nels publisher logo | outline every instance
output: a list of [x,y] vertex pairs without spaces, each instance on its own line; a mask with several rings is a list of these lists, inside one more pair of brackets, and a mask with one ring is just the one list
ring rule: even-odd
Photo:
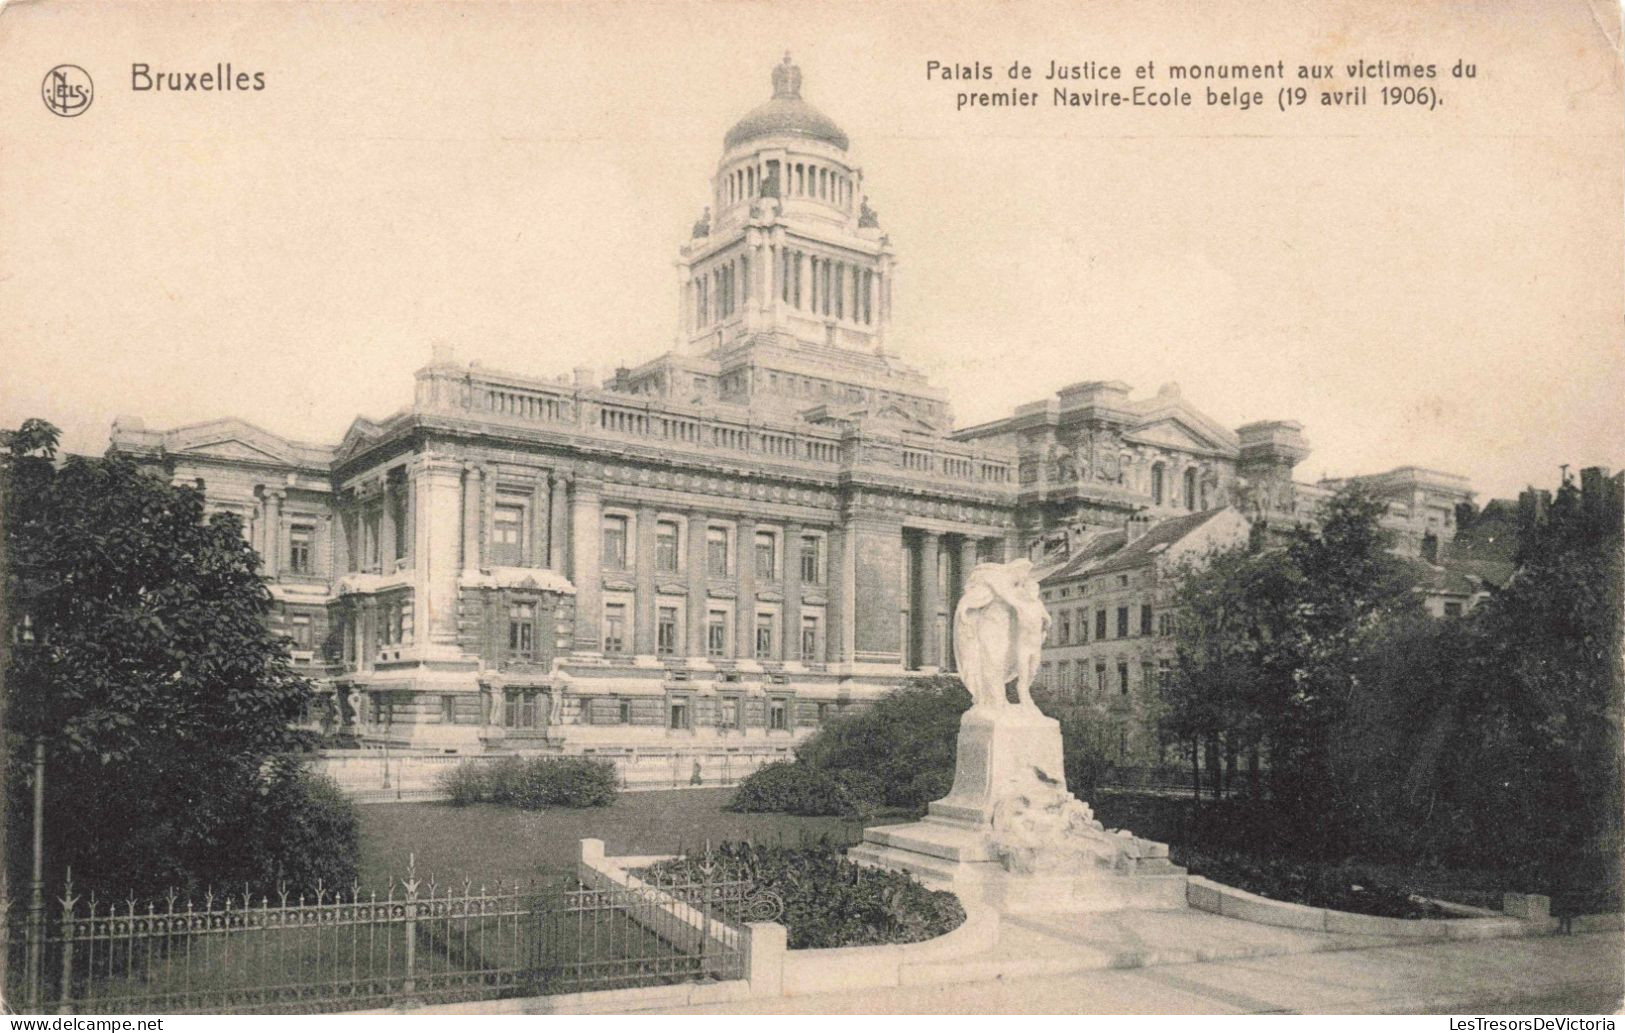
[[52,68],[47,74],[42,84],[42,94],[45,105],[53,113],[62,117],[75,117],[87,110],[93,101],[94,89],[90,75],[77,65],[63,64]]

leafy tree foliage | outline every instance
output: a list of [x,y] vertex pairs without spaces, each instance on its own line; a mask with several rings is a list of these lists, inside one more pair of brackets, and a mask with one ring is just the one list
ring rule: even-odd
[[1260,746],[1269,766],[1268,797],[1249,813],[1253,839],[1302,856],[1352,857],[1522,870],[1524,888],[1558,893],[1579,883],[1610,886],[1617,879],[1620,847],[1622,547],[1618,502],[1585,497],[1566,482],[1544,515],[1517,527],[1516,576],[1468,617],[1434,620],[1420,610],[1402,565],[1386,554],[1376,501],[1348,491],[1334,499],[1319,533],[1300,531],[1284,550],[1228,553],[1183,577],[1178,594],[1177,666],[1162,687],[1162,728],[1191,748],[1208,741]]
[[[300,744],[292,727],[312,688],[292,670],[285,644],[263,626],[271,599],[237,520],[226,514],[206,518],[201,493],[147,474],[124,457],[56,459],[57,431],[40,420],[5,435],[4,492],[7,603],[14,633],[5,671],[12,793],[8,860],[14,880],[26,863],[27,779],[32,742],[43,741],[47,748],[46,857],[54,879],[71,865],[76,885],[118,894],[157,892],[168,886],[270,884],[280,877],[297,884],[313,873],[342,876],[347,842],[353,859],[354,813],[325,786],[276,759]],[[318,830],[332,848],[312,856]]]

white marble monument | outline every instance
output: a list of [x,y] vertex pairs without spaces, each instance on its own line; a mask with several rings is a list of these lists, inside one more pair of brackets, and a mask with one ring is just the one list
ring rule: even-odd
[[974,567],[954,617],[955,660],[973,703],[960,722],[954,783],[948,796],[930,804],[925,819],[912,824],[871,828],[849,856],[863,863],[909,871],[928,881],[951,883],[962,889],[980,885],[987,900],[1004,910],[1109,910],[1127,907],[1184,907],[1184,872],[1170,865],[1166,846],[1103,828],[1087,805],[1067,792],[1059,722],[1040,713],[1029,693],[1049,621],[1028,559],[1003,564],[984,563]]

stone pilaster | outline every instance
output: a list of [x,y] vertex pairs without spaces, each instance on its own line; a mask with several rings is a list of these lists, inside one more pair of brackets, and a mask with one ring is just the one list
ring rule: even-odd
[[655,571],[655,536],[657,512],[654,506],[645,504],[637,507],[634,552],[636,596],[634,601],[633,628],[634,653],[638,655],[653,655],[655,651],[656,594]]
[[803,660],[800,649],[801,643],[801,525],[788,521],[784,526],[782,546],[784,602],[782,609],[782,657],[786,660]]
[[846,568],[854,574],[854,590],[847,598],[853,602],[853,612],[847,623],[853,634],[852,658],[859,663],[898,665],[901,661],[900,615],[902,610],[902,565],[904,556],[900,522],[876,517],[852,517],[848,523],[848,541],[851,554]]
[[550,510],[547,566],[562,575],[567,573],[569,566],[568,545],[569,541],[568,526],[567,484],[564,475],[556,472],[549,475],[549,500]]
[[689,656],[700,657],[706,656],[706,627],[708,600],[706,564],[707,560],[707,514],[693,510],[688,515],[687,529],[688,539],[688,552],[686,565],[687,583],[687,652]]
[[579,652],[601,653],[603,647],[601,633],[602,587],[601,558],[601,484],[597,479],[577,474],[572,484],[570,504],[571,514],[572,565],[571,576],[577,590],[576,603],[575,649]]
[[940,651],[941,642],[937,633],[938,621],[942,603],[942,594],[939,576],[941,538],[938,533],[926,531],[919,534],[919,579],[918,598],[920,614],[919,629],[920,636],[918,656],[922,667],[939,667],[942,662]]
[[944,667],[951,665],[952,669],[957,671],[957,660],[955,656],[954,629],[952,617],[964,592],[965,587],[977,561],[977,541],[974,537],[966,536],[960,539],[958,555],[959,560],[957,581],[953,586],[953,597],[949,600],[946,608],[950,616],[948,624],[949,633],[948,637],[949,655],[944,658]]
[[547,477],[539,472],[532,486],[532,496],[530,508],[530,548],[525,558],[525,565],[534,568],[546,567],[548,563],[549,533],[549,524],[550,516]]
[[380,482],[379,557],[381,574],[391,574],[396,568],[396,532],[393,499],[396,486],[386,470]]
[[484,471],[479,465],[470,463],[464,466],[461,525],[461,560],[463,569],[473,572],[480,568],[480,542],[482,486]]
[[828,600],[826,639],[826,655],[828,662],[836,664],[852,662],[853,656],[855,597],[855,566],[852,560],[850,537],[843,527],[834,527],[829,530],[827,539],[829,552],[827,558]]
[[742,518],[736,524],[736,558],[737,596],[735,612],[736,656],[742,659],[753,658],[755,654],[754,641],[756,597],[754,545],[756,525],[754,519]]
[[460,532],[467,507],[463,504],[466,468],[457,461],[444,457],[422,456],[412,477],[414,518],[412,546],[415,593],[414,604],[415,642],[454,648],[458,640],[458,607],[459,577],[463,564]]
[[264,522],[265,528],[265,547],[263,555],[265,576],[273,580],[279,577],[281,564],[281,546],[283,518],[283,509],[286,493],[282,491],[270,491],[265,493],[264,502],[266,513]]

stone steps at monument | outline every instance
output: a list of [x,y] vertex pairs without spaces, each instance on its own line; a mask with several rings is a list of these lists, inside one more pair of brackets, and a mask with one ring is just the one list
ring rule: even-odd
[[929,817],[925,821],[904,825],[871,827],[864,831],[865,842],[927,856],[954,864],[979,863],[995,860],[989,850],[985,835],[959,826],[934,822]]
[[857,863],[905,873],[927,883],[950,884],[955,882],[957,865],[914,852],[871,843],[865,843],[848,849],[847,858]]

